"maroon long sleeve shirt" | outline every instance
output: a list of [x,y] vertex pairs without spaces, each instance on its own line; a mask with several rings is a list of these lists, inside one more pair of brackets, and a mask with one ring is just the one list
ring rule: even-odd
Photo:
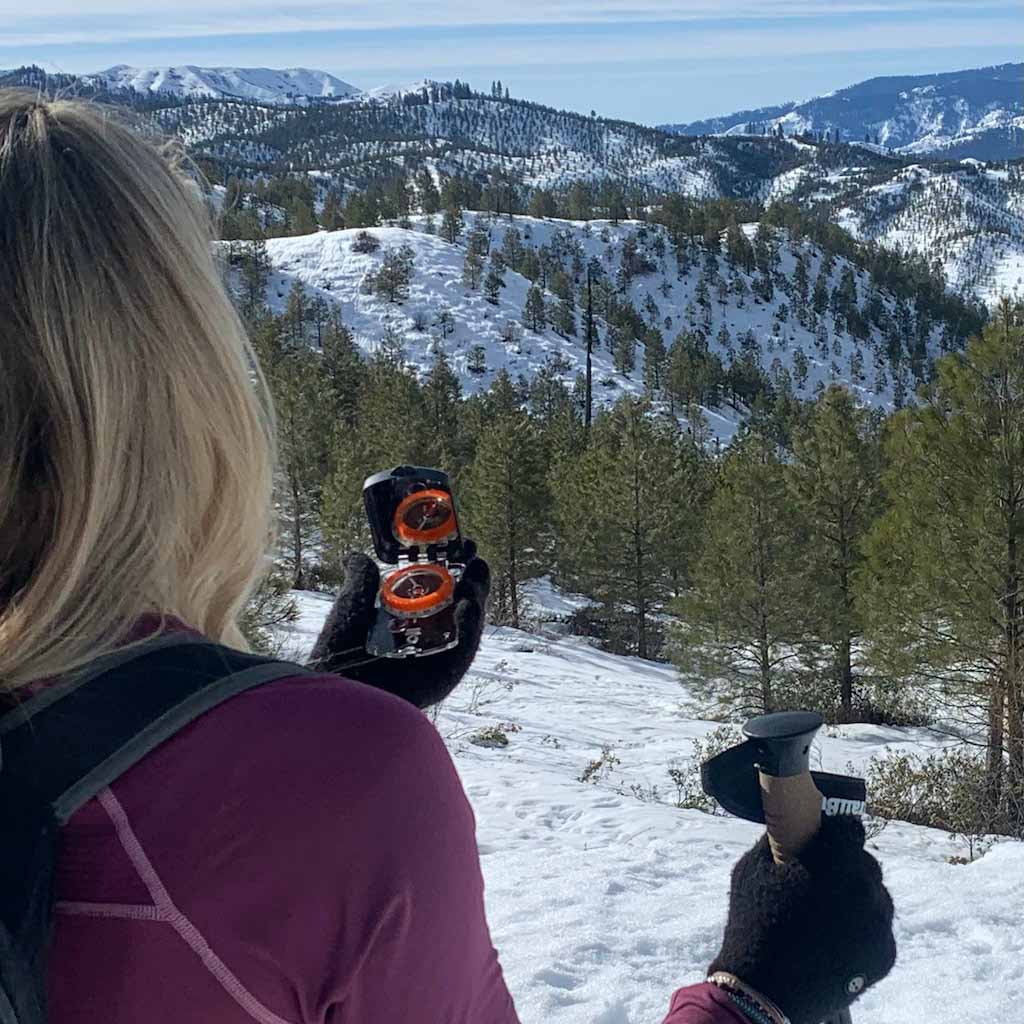
[[[56,1024],[422,1024],[518,1024],[486,923],[473,815],[447,750],[432,725],[418,710],[381,691],[334,676],[298,676],[246,692],[209,712],[151,754],[75,815],[64,829],[57,873],[57,923],[50,961],[51,1020]],[[676,993],[666,1024],[742,1024],[743,1020],[721,992],[703,984]]]

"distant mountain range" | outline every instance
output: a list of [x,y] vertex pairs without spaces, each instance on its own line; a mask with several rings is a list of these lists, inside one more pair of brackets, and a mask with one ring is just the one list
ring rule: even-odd
[[0,85],[30,86],[51,90],[151,103],[212,100],[237,101],[276,106],[303,106],[358,101],[388,101],[438,88],[442,83],[426,80],[363,90],[327,72],[304,68],[276,69],[258,68],[178,66],[137,67],[122,64],[98,72],[76,75],[62,73],[50,74],[35,66],[0,72]]
[[159,94],[178,98],[205,99],[241,99],[264,103],[292,104],[310,100],[345,100],[364,95],[359,89],[326,72],[299,68],[280,70],[229,67],[207,68],[190,65],[140,68],[126,65],[118,65],[104,71],[80,76],[84,83],[107,92],[128,91],[146,95]]
[[862,240],[923,255],[944,271],[951,289],[992,302],[1004,293],[1024,294],[1024,143],[1023,112],[1024,64],[923,78],[878,79],[814,101],[664,130],[552,108],[502,95],[473,92],[467,84],[426,82],[365,92],[327,73],[301,70],[166,68],[117,68],[91,76],[49,75],[35,67],[0,74],[0,85],[28,86],[130,106],[159,133],[179,137],[218,181],[256,182],[275,177],[306,177],[313,183],[318,206],[329,192],[345,197],[395,180],[455,176],[514,190],[521,209],[539,189],[564,195],[576,183],[588,183],[595,207],[609,209],[601,198],[606,183],[620,189],[635,210],[681,194],[697,202],[722,198],[743,201],[754,209],[782,201],[839,226]]
[[904,155],[929,155],[960,159],[1004,160],[1024,157],[1024,64],[1007,64],[999,66],[931,75],[875,78],[808,101],[743,111],[713,119],[662,126],[665,130],[684,135],[758,135],[782,132],[788,136],[825,135],[834,140],[877,145]]
[[[782,135],[877,146],[883,152],[915,157],[927,156],[951,159],[1008,160],[1024,158],[1024,64],[1005,65],[930,75],[874,78],[810,100],[740,111],[727,116],[659,126],[666,133],[687,136],[728,135],[745,136]],[[427,81],[365,90],[323,71],[302,68],[284,69],[183,66],[138,67],[121,65],[84,75],[48,75],[37,68],[0,73],[0,86],[7,76],[54,84],[59,88],[133,97],[135,102],[198,100],[234,100],[277,106],[302,106],[352,102],[388,101],[435,90],[443,83]]]

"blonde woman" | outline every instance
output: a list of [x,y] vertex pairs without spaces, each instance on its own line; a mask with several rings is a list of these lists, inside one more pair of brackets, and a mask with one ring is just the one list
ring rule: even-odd
[[[458,597],[464,643],[456,651],[407,666],[375,662],[353,670],[363,682],[301,670],[221,702],[162,743],[73,814],[61,830],[55,880],[55,927],[47,958],[50,1020],[56,1024],[393,1024],[515,1024],[516,1015],[488,934],[472,813],[443,742],[417,707],[442,698],[467,670],[479,640],[487,589],[487,567],[476,560]],[[140,642],[183,634],[242,648],[237,618],[260,572],[271,538],[272,417],[255,362],[210,255],[210,225],[194,187],[163,156],[99,108],[0,92],[0,679],[10,704],[37,698],[75,671]],[[799,1024],[834,996],[834,944],[816,937],[811,961],[801,957],[794,899],[814,900],[823,861],[842,860],[827,830],[816,858],[779,880],[756,848],[736,878],[757,909],[739,914],[716,968],[747,973],[748,997],[708,983],[677,992],[671,1024],[754,1019],[746,997],[778,1003]],[[322,666],[332,667],[363,640],[378,578],[370,561],[357,555],[315,655]],[[872,928],[858,931],[860,946],[888,933],[884,892],[856,842],[844,879],[872,909]],[[122,689],[126,708],[147,690],[142,673]],[[0,922],[16,901],[0,871]],[[871,961],[868,983],[889,969],[885,955]],[[7,783],[1,814],[20,802]],[[0,1002],[0,1020],[26,1022]]]

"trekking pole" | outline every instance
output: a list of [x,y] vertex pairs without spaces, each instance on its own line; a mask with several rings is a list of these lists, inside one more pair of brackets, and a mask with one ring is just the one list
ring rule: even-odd
[[[810,751],[813,740],[823,723],[821,715],[809,712],[784,712],[752,718],[742,729],[747,740],[702,764],[702,784],[705,792],[719,802],[726,811],[740,818],[766,824],[773,858],[778,865],[794,860],[819,829],[822,815],[863,814],[866,800],[866,783],[861,778],[810,771]],[[843,1009],[830,1017],[822,1024],[853,1024],[849,1010]]]

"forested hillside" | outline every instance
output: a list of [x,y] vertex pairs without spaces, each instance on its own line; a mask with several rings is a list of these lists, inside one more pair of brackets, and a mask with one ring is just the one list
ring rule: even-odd
[[[219,69],[219,78],[199,75],[204,69],[129,69],[124,75],[46,76],[39,68],[26,68],[0,76],[0,83],[53,89],[128,106],[144,129],[182,138],[211,182],[229,187],[228,214],[239,212],[238,196],[253,196],[257,205],[278,203],[290,219],[282,233],[307,233],[317,227],[367,227],[414,212],[438,213],[447,181],[456,180],[459,206],[478,210],[571,218],[648,218],[675,195],[708,202],[725,198],[754,204],[745,219],[754,222],[775,201],[797,203],[805,213],[845,227],[863,239],[922,256],[942,269],[950,289],[994,303],[1002,293],[1019,289],[1024,256],[1021,162],[938,161],[903,155],[814,124],[794,125],[791,137],[770,131],[734,136],[683,136],[636,124],[559,110],[514,98],[497,81],[484,93],[459,80],[336,98],[286,97],[296,75],[260,70],[256,86],[242,69]],[[274,96],[264,101],[205,96],[204,91],[256,88],[261,82]],[[228,224],[227,235],[252,236],[252,225]],[[302,72],[319,88],[341,89],[317,74]],[[179,71],[177,84],[166,76]]]
[[257,243],[226,243],[231,260],[249,276],[262,276],[269,308],[279,316],[302,321],[301,334],[318,346],[328,320],[340,320],[366,355],[389,348],[423,376],[442,351],[467,392],[485,391],[502,371],[527,385],[542,372],[584,396],[590,350],[592,405],[606,406],[625,394],[646,395],[684,418],[699,436],[727,440],[754,407],[815,396],[831,383],[844,383],[868,406],[902,406],[929,374],[934,355],[958,349],[981,323],[980,312],[949,297],[924,265],[881,260],[849,239],[844,247],[827,235],[816,238],[798,216],[782,225],[737,222],[738,208],[722,207],[714,217],[697,206],[664,210],[658,222],[578,222],[478,214],[450,207],[442,217],[410,216],[402,227],[324,232]]
[[787,135],[826,134],[838,140],[883,146],[906,155],[1003,160],[1020,156],[1024,139],[1024,64],[1005,65],[928,75],[879,77],[805,101],[746,111],[702,121],[665,127],[685,135],[782,133]]

